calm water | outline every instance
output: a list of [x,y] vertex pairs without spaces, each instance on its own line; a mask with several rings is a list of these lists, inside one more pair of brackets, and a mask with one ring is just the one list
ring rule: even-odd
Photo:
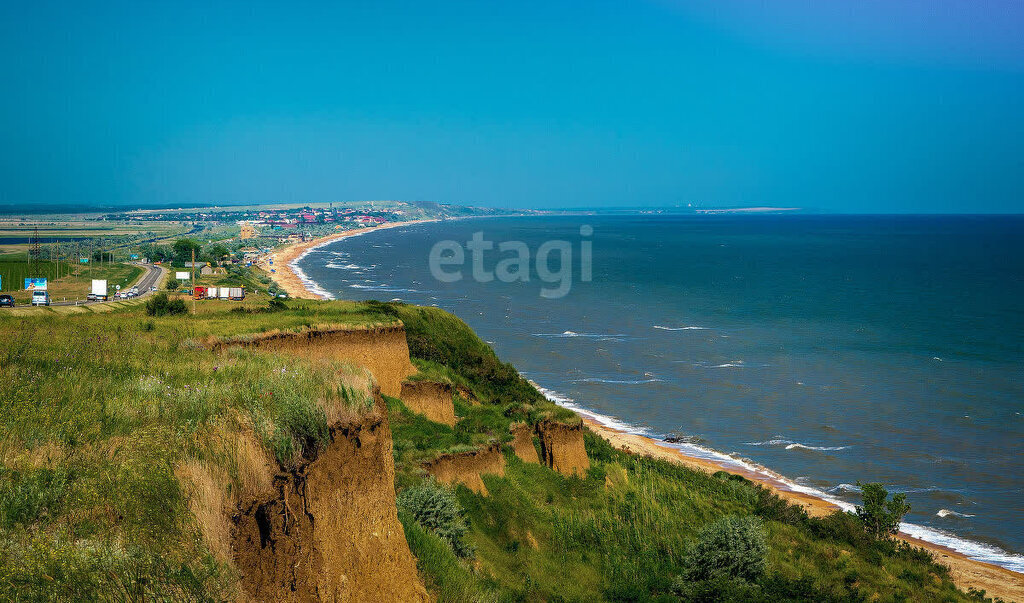
[[[987,559],[1024,571],[1024,558],[998,552],[1024,553],[1024,219],[1017,217],[679,216],[484,219],[430,224],[347,239],[314,251],[298,264],[309,277],[338,298],[393,300],[438,305],[460,316],[528,377],[561,398],[654,435],[674,433],[704,447],[751,460],[844,501],[858,502],[855,481],[880,481],[892,491],[906,492],[914,509],[907,521],[936,530],[923,535]],[[430,276],[427,252],[440,239],[467,241],[476,230],[495,241],[521,240],[534,252],[549,238],[571,241],[576,262],[571,292],[562,299],[544,299],[535,268],[530,283],[473,282],[468,252],[464,280],[444,285]],[[580,225],[593,226],[593,280],[579,283]],[[493,250],[484,265],[493,267],[499,256]],[[970,541],[949,541],[950,534]]]

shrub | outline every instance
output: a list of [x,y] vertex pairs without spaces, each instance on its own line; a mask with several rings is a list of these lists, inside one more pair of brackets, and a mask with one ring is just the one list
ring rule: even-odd
[[145,305],[147,315],[154,316],[184,314],[188,311],[186,305],[182,299],[178,298],[171,300],[166,293],[158,293],[148,300]]
[[706,527],[700,532],[697,543],[687,552],[685,577],[692,581],[708,580],[719,577],[734,578],[755,582],[765,572],[768,549],[764,528],[760,520],[754,517],[726,517]]
[[862,490],[863,507],[857,506],[856,511],[862,522],[865,530],[870,536],[880,539],[887,539],[895,535],[899,529],[899,524],[902,519],[911,509],[910,505],[906,503],[906,495],[901,493],[893,496],[891,500],[887,500],[888,496],[887,490],[880,483],[871,483],[863,484],[858,483]]
[[172,278],[167,281],[165,285],[165,289],[169,291],[173,291],[178,289],[181,283],[176,279]]
[[402,491],[397,498],[398,509],[411,515],[415,521],[447,542],[458,556],[466,558],[472,557],[474,553],[473,547],[463,540],[468,528],[465,518],[465,513],[454,494],[432,481],[426,481],[422,485],[408,488]]

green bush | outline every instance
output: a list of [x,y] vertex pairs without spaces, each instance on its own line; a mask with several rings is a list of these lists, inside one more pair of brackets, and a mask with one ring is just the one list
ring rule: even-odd
[[764,528],[761,521],[754,517],[735,517],[729,516],[707,526],[700,532],[697,543],[687,552],[685,577],[692,581],[702,581],[721,577],[728,578],[736,578],[753,582],[765,573],[768,550]]
[[172,278],[167,281],[165,285],[165,289],[169,291],[174,291],[178,289],[181,283],[176,279]]
[[880,539],[889,539],[899,531],[899,524],[903,517],[911,510],[911,506],[906,503],[906,495],[901,493],[893,496],[891,500],[887,500],[888,496],[887,490],[880,483],[869,483],[863,484],[858,483],[862,490],[862,498],[863,506],[857,506],[856,511],[862,522],[865,530],[870,536]]
[[465,518],[465,513],[454,494],[432,481],[427,481],[421,485],[404,489],[397,498],[398,509],[409,514],[420,525],[433,532],[449,544],[458,556],[466,558],[472,557],[474,553],[473,547],[463,540],[468,528]]
[[159,316],[183,314],[187,313],[187,306],[181,298],[169,299],[166,293],[158,293],[148,300],[145,305],[147,315],[152,316]]

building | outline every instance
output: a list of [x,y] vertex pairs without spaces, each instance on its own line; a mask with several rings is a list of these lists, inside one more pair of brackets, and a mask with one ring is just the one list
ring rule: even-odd
[[241,228],[240,236],[239,238],[243,240],[256,238],[257,235],[256,230],[254,225],[250,223],[242,223]]

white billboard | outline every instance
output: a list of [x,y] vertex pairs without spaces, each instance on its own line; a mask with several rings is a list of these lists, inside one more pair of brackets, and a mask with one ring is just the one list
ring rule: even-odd
[[183,280],[189,280],[189,272],[179,271],[175,273],[175,279],[180,281]]

